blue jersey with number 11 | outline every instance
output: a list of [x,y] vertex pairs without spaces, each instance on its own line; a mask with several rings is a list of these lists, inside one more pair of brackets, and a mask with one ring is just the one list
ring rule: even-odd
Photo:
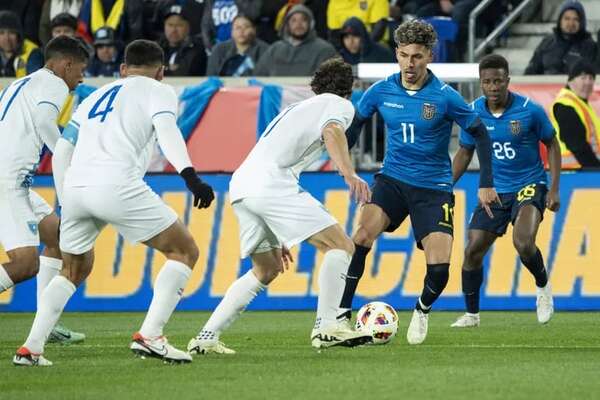
[[[492,115],[487,106],[485,97],[480,97],[473,102],[472,107],[478,114],[487,127],[492,143],[492,160],[494,183],[498,193],[511,193],[519,191],[523,187],[533,183],[546,184],[547,178],[540,156],[539,141],[548,141],[553,138],[555,131],[541,106],[527,98],[516,93],[509,93],[509,102],[504,112],[498,116]],[[466,132],[462,131],[460,135],[460,145],[467,148],[474,148],[474,139]]]
[[365,93],[358,104],[358,114],[363,118],[370,118],[375,111],[379,111],[387,127],[386,150],[381,173],[414,186],[452,192],[452,173],[448,148],[453,122],[457,123],[466,130],[478,123],[478,116],[465,102],[458,92],[437,78],[430,70],[429,76],[425,84],[420,90],[412,91],[405,89],[401,84],[400,74],[395,74],[372,85]]

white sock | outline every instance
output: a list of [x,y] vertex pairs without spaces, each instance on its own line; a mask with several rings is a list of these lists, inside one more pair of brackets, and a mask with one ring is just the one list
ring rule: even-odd
[[62,275],[58,275],[51,280],[42,294],[36,315],[29,335],[24,345],[33,353],[39,354],[43,353],[45,343],[49,335],[56,324],[67,302],[76,290],[76,286],[69,280]]
[[259,281],[251,269],[248,272],[236,280],[228,289],[225,295],[203,328],[198,335],[201,339],[218,339],[221,332],[233,323],[238,318],[248,305],[266,286]]
[[154,294],[145,319],[139,332],[144,338],[155,338],[163,335],[163,329],[176,307],[183,294],[184,289],[188,281],[192,271],[188,266],[180,262],[172,260],[167,260],[157,276],[154,288]]
[[2,265],[0,263],[0,293],[1,293],[9,289],[14,286],[14,283]]
[[36,278],[37,280],[37,303],[39,307],[42,292],[52,279],[59,274],[62,268],[62,260],[54,258],[43,256],[39,256],[39,271]]
[[335,323],[340,310],[339,306],[344,292],[346,280],[346,276],[351,259],[351,255],[345,251],[340,249],[334,249],[325,253],[319,275],[319,291],[317,311],[317,319],[315,324],[315,328]]

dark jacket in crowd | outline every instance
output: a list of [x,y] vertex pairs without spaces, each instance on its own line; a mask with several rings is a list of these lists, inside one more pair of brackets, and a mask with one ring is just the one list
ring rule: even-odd
[[168,42],[164,37],[159,40],[159,45],[162,47],[165,54],[165,63],[167,67],[165,71],[165,76],[204,76],[206,71],[207,59],[206,53],[199,36],[189,36],[178,48],[170,48]]
[[[392,51],[373,41],[368,33],[364,24],[358,17],[350,17],[344,24],[341,29],[342,41],[342,46],[340,53],[344,60],[351,65],[355,65],[362,62],[367,63],[391,63],[395,61]],[[361,37],[361,48],[358,54],[351,54],[343,45],[343,37],[348,34]]]
[[[289,11],[282,28],[282,39],[270,45],[265,54],[261,57],[255,70],[255,76],[311,76],[322,62],[337,55],[335,48],[328,42],[318,37],[313,27],[313,16],[311,11],[306,7],[302,5],[296,5]],[[288,30],[288,22],[291,16],[300,11],[309,17],[309,32],[301,43],[297,45],[293,45]]]
[[245,54],[239,54],[234,41],[232,39],[215,45],[211,54],[208,59],[208,63],[206,75],[211,76],[249,76],[253,75],[255,67],[261,57],[268,48],[268,44],[260,39],[255,39],[255,42],[246,50]]
[[[536,49],[524,73],[527,75],[542,74],[567,74],[570,67],[579,59],[584,59],[589,62],[593,62],[596,56],[596,45],[589,32],[586,31],[586,17],[584,8],[578,1],[566,1],[562,6],[559,14],[558,21],[553,33],[543,39]],[[563,14],[568,10],[573,10],[578,13],[580,20],[580,31],[574,34],[564,34],[560,28],[560,21]]]

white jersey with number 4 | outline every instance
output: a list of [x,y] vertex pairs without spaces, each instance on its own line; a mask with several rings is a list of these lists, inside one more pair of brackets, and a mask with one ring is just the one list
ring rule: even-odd
[[346,130],[351,123],[354,115],[354,108],[350,101],[334,94],[325,93],[291,105],[280,113],[268,126],[255,146],[241,165],[233,174],[230,184],[230,198],[231,202],[248,197],[274,196],[279,197],[301,192],[298,181],[300,173],[320,157],[325,149],[322,139],[322,130],[329,122],[337,122]]
[[[37,130],[34,121],[36,113],[42,107],[56,108],[57,115],[62,108],[68,95],[68,88],[64,81],[48,70],[44,68],[16,81],[4,88],[0,95],[0,187],[11,188],[26,187],[30,186],[32,177],[38,165],[41,151],[44,144],[42,133]],[[54,147],[55,143],[49,143],[50,147]]]
[[[141,76],[131,76],[103,86],[91,94],[79,105],[70,122],[68,128],[78,130],[76,145],[70,166],[66,172],[64,186],[89,186],[111,184],[125,184],[141,180],[146,172],[157,140],[153,125],[154,117],[167,113],[176,116],[178,104],[174,88],[150,78]],[[68,140],[68,134],[63,133]]]

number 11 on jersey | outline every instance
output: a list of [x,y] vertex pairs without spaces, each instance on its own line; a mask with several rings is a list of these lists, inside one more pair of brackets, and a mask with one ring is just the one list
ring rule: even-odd
[[407,126],[410,133],[410,143],[414,143],[414,124],[412,123],[401,123],[402,127],[403,135],[403,142],[406,143],[408,142],[408,137]]

